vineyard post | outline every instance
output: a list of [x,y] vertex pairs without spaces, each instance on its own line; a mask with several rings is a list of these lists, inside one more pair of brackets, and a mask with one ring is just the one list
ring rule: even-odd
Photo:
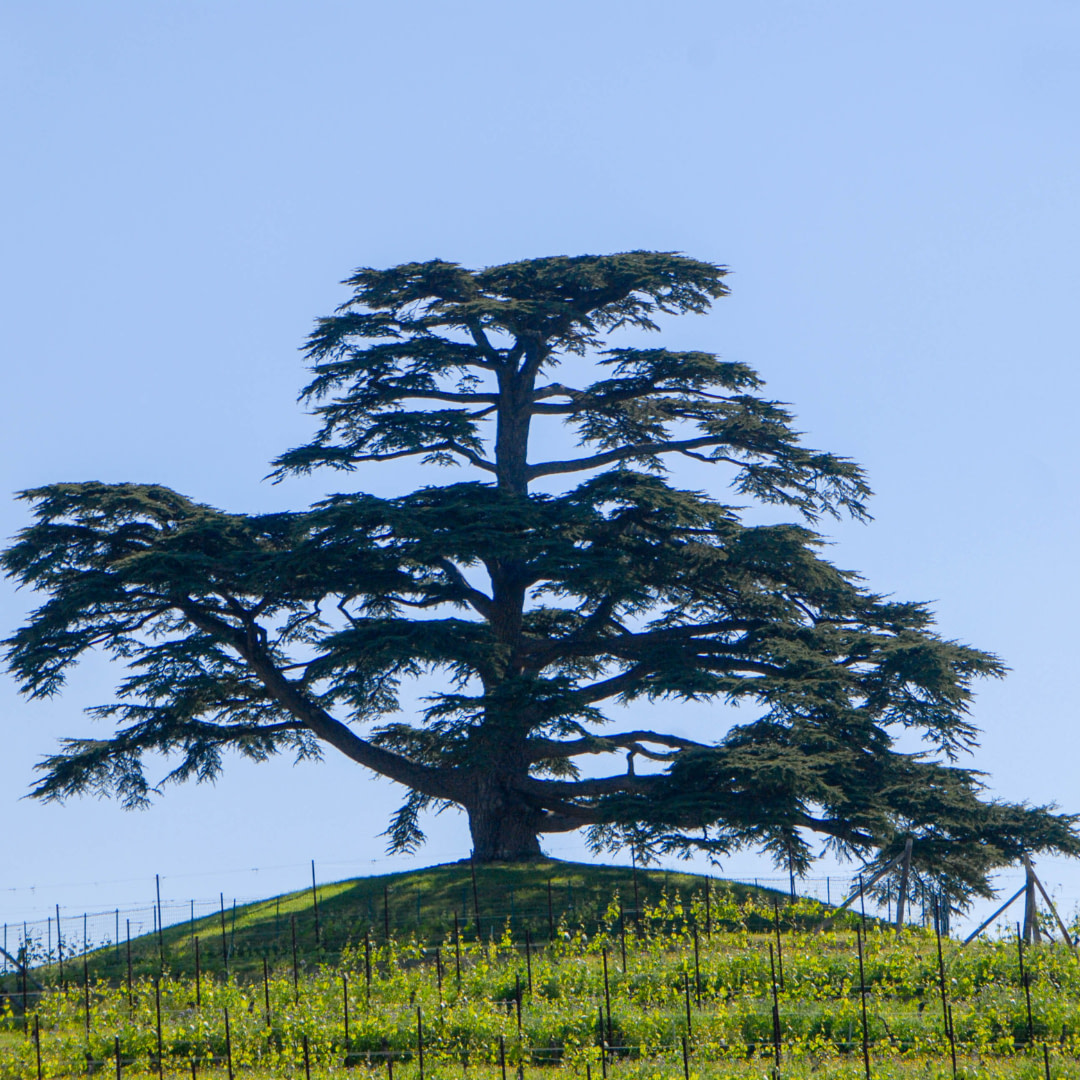
[[518,1034],[520,1040],[522,1030],[522,996],[520,976],[515,973],[515,998]]
[[321,947],[321,935],[316,880],[315,863],[313,859],[311,861],[313,906],[314,916],[316,950]]
[[440,946],[436,946],[435,954],[438,998],[440,1005],[442,1005],[443,997],[443,984],[442,971],[441,950]]
[[694,952],[695,981],[696,1003],[699,1010],[701,1007],[701,983],[699,953],[699,938],[696,923],[692,928]]
[[[688,974],[684,970],[684,989],[685,1003],[686,1025],[686,1033],[688,1038],[692,1038],[693,1033],[692,1029],[691,1008]],[[610,1022],[610,1013],[609,1015],[609,1024]]]
[[223,965],[226,977],[228,973],[228,949],[227,944],[226,921],[224,905],[223,893],[219,893],[220,913],[221,943],[222,949]]
[[1043,1047],[1044,1062],[1045,1076],[1045,1080],[1051,1080],[1048,1045],[1044,1042]]
[[[963,941],[962,945],[967,945],[972,941],[995,919],[999,916],[1018,899],[1026,891],[1026,883],[986,919]],[[937,917],[935,913],[935,922],[937,921]]]
[[864,935],[866,931],[865,893],[863,877],[861,873],[859,876],[859,894],[862,924],[862,931]]
[[548,914],[549,942],[554,939],[553,901],[552,892],[552,882],[550,876],[547,880],[547,900]]
[[342,978],[343,1011],[344,1027],[345,1061],[347,1067],[349,1063],[350,1051],[349,1018],[348,979],[347,973],[343,972]]
[[161,1010],[160,987],[160,977],[154,979],[155,990],[156,1024],[157,1053],[158,1075],[164,1077],[163,1040]]
[[1033,871],[1029,859],[1025,853],[1022,857],[1026,876],[1025,905],[1023,929],[1023,935],[1025,943],[1038,943],[1040,939],[1038,920],[1036,891]]
[[296,930],[296,917],[294,913],[290,918],[293,968],[294,982],[294,993],[296,1001],[299,1002],[298,969],[298,960]]
[[156,906],[159,952],[159,972],[162,972],[164,968],[164,952],[163,929],[162,911],[160,887],[160,875],[155,873]]
[[224,1007],[224,1014],[226,1049],[227,1068],[228,1080],[234,1080],[231,1041],[231,1032],[228,1008]]
[[499,1061],[501,1072],[501,1080],[506,1080],[506,1068],[505,1045],[504,1037],[500,1034],[499,1039]]
[[1024,859],[1026,867],[1030,869],[1031,877],[1043,897],[1056,921],[1065,942],[1077,956],[1077,946],[1057,910],[1049,894],[1031,866],[1029,857],[1025,854]]
[[1024,963],[1024,942],[1018,925],[1017,930],[1017,938],[1019,962],[1019,975],[1021,984],[1025,992],[1027,1006],[1028,1028],[1028,1035],[1029,1043],[1033,1042],[1034,1031],[1033,1026],[1033,1016],[1031,1003],[1030,982]]
[[419,1080],[423,1080],[424,1076],[424,1057],[423,1034],[421,1007],[418,1005],[416,1009],[417,1023],[417,1040],[419,1075]]
[[83,960],[84,988],[84,998],[85,1030],[87,1045],[87,1052],[89,1055],[90,1037],[90,993],[87,954],[84,947]]
[[784,978],[781,936],[779,920],[778,902],[775,898],[773,902],[774,910],[774,928],[776,940],[777,959],[777,963],[779,975],[779,989],[784,990]]
[[129,1012],[133,1009],[133,976],[132,957],[130,919],[126,919],[126,936],[127,981]]
[[905,843],[901,866],[901,871],[897,904],[896,930],[898,934],[902,931],[905,915],[905,906],[907,897],[913,839],[908,837]]
[[38,1014],[35,1012],[33,1031],[37,1071],[37,1080],[42,1080],[42,1069],[39,1022]]
[[390,939],[390,921],[389,910],[388,885],[384,882],[383,890],[384,894],[384,933],[386,944],[389,945]]
[[712,884],[711,877],[707,877],[705,891],[705,912],[706,920],[705,931],[707,937],[711,937],[711,894]]
[[269,992],[268,965],[267,959],[264,955],[262,962],[263,970],[264,996],[265,1016],[267,1028],[270,1029],[272,1025],[271,1006]]
[[197,935],[194,940],[195,950],[195,977],[196,999],[196,1008],[201,1010],[201,956],[200,939]]
[[461,960],[459,919],[456,910],[454,916],[454,941],[457,989],[460,993],[461,977]]
[[681,1039],[682,1045],[682,1053],[684,1072],[684,1080],[690,1080],[689,1059],[689,1050],[687,1036],[684,1034]]
[[620,900],[620,940],[622,967],[623,974],[626,975],[627,969],[626,933],[624,908]]
[[864,1066],[866,1080],[870,1080],[870,1069],[868,1039],[868,1029],[866,999],[866,987],[863,956],[863,935],[857,927],[856,933],[857,941],[859,966],[862,1026],[862,1043]]
[[370,1006],[370,997],[372,973],[371,958],[371,951],[370,930],[365,930],[364,946],[365,948],[365,971],[366,997],[368,1006]]
[[602,1080],[607,1080],[607,1066],[604,1016],[603,1006],[599,1006],[599,1017],[598,1042],[602,1074]]
[[632,847],[631,851],[632,861],[632,874],[634,897],[634,906],[635,924],[637,924],[640,918],[640,911],[638,885],[638,878],[636,864],[636,853]]
[[60,985],[62,992],[66,992],[63,967],[63,958],[61,928],[59,908],[58,903],[56,907],[57,942],[58,972]]
[[526,927],[525,936],[525,947],[527,970],[527,983],[528,991],[532,996],[533,990],[532,970],[531,961],[531,931]]
[[470,866],[474,904],[474,908],[476,931],[476,938],[478,942],[481,940],[481,919],[479,902],[475,859],[474,855],[470,857]]
[[116,959],[119,964],[122,958],[120,940],[119,915],[119,909],[115,908],[115,930],[114,939],[116,951]]
[[934,901],[935,929],[937,946],[939,973],[939,983],[941,1000],[943,1012],[943,1021],[946,1037],[950,1036],[950,1011],[948,1006],[941,939],[941,922],[937,897],[935,896]]
[[957,1063],[956,1056],[955,1033],[951,1003],[948,1008],[949,1036],[953,1080],[957,1080]]
[[772,997],[773,1001],[772,1010],[772,1019],[775,1075],[778,1076],[781,1062],[781,1030],[778,997],[778,990],[772,943],[769,947],[770,955],[770,966]]
[[303,1057],[305,1073],[305,1080],[310,1080],[310,1066],[309,1043],[306,1032],[302,1037],[302,1041]]
[[121,1052],[119,1039],[118,1035],[114,1037],[114,1046],[116,1073],[116,1080],[122,1080],[122,1075]]
[[194,900],[190,899],[190,935],[192,940],[192,944],[194,944],[195,934]]
[[607,1015],[607,1040],[609,1044],[613,1042],[613,1032],[611,1010],[608,965],[606,947],[602,949],[605,1007]]

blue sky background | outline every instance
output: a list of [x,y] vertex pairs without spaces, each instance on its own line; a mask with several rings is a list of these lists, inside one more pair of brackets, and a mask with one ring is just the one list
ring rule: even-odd
[[[981,688],[975,715],[985,737],[973,764],[988,771],[993,792],[1079,810],[1076,731],[1077,293],[1080,282],[1080,5],[1073,0],[936,4],[616,2],[167,2],[11,0],[0,9],[3,396],[0,402],[0,493],[57,480],[157,481],[224,508],[253,511],[301,506],[345,482],[333,476],[272,486],[262,481],[270,458],[312,430],[294,397],[304,375],[297,349],[313,321],[345,296],[337,282],[355,267],[441,257],[476,266],[547,254],[669,248],[730,265],[732,292],[710,316],[676,322],[669,338],[756,365],[777,397],[793,403],[808,442],[861,460],[877,492],[872,525],[827,525],[837,563],[860,570],[876,590],[933,602],[944,633],[999,653],[1013,668],[1008,680]],[[304,884],[313,857],[326,879],[408,865],[385,857],[379,833],[398,792],[343,759],[310,766],[236,764],[215,787],[175,789],[145,814],[94,801],[44,807],[23,799],[35,763],[61,736],[92,731],[80,709],[108,699],[116,674],[103,662],[85,664],[60,699],[28,705],[0,681],[0,918],[9,921],[149,899],[158,872],[167,898],[263,895]],[[420,863],[467,855],[465,819],[449,813],[433,823]],[[1069,912],[1080,902],[1080,866],[1045,859],[1040,869]],[[407,464],[360,477],[370,490],[405,490],[427,479]],[[32,598],[1,588],[0,622],[13,628]],[[0,498],[0,532],[8,537],[26,521],[23,508]],[[727,863],[732,875],[773,874],[765,860],[748,854]],[[688,711],[665,720],[704,733],[705,714]],[[573,858],[584,845],[563,836],[549,850]]]

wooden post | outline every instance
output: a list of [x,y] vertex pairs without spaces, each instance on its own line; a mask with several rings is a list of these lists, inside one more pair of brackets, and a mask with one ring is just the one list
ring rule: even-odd
[[1038,943],[1040,939],[1038,920],[1036,888],[1034,875],[1028,855],[1025,853],[1022,858],[1026,876],[1025,907],[1023,929],[1023,936],[1025,943]]
[[610,1000],[609,976],[606,947],[602,951],[603,976],[604,980],[605,1008],[607,1015],[607,1041],[610,1045],[613,1040],[613,1033]]
[[1071,948],[1075,956],[1077,953],[1077,947],[1059,914],[1051,898],[1038,877],[1032,867],[1031,875],[1039,891],[1042,895],[1055,919],[1065,942]]
[[296,1001],[299,1002],[298,975],[298,958],[296,928],[296,917],[294,913],[291,917],[291,934],[292,954],[294,981],[294,993]]
[[905,915],[905,907],[908,889],[910,867],[913,841],[909,836],[906,841],[902,858],[900,882],[897,903],[897,911],[896,928],[898,935],[903,928]]
[[481,941],[481,922],[475,861],[474,855],[470,860],[474,906],[474,910],[476,929],[476,935],[477,941]]
[[860,980],[862,1033],[862,1044],[865,1076],[866,1080],[870,1080],[871,1075],[870,1070],[868,1039],[868,1029],[866,999],[866,990],[863,955],[863,940],[861,931],[858,927],[856,931],[857,940]]
[[965,939],[962,944],[967,945],[979,935],[992,921],[998,917],[1025,892],[1027,887],[1025,884],[986,919]]
[[418,1056],[419,1080],[424,1080],[424,1056],[423,1033],[421,1007],[417,1006],[416,1012],[417,1016],[417,1042]]
[[313,908],[314,912],[315,938],[316,949],[321,946],[321,937],[316,880],[315,861],[311,859]]
[[770,966],[772,997],[773,1001],[772,1008],[772,1026],[776,1075],[778,1076],[781,1060],[781,1031],[778,1000],[778,990],[772,943],[770,943]]
[[228,969],[228,947],[226,925],[226,919],[224,905],[223,893],[219,893],[221,938],[223,962],[224,969],[227,975]]
[[228,1080],[234,1080],[231,1040],[231,1033],[228,1009],[227,1006],[224,1011],[227,1068]]
[[156,904],[159,953],[159,972],[163,971],[164,965],[164,950],[162,910],[160,888],[160,876],[155,873]]

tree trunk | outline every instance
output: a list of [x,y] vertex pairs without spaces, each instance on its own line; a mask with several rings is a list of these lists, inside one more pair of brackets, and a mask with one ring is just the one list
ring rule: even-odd
[[539,858],[542,854],[539,841],[536,813],[516,802],[508,799],[492,785],[485,784],[477,799],[467,807],[474,857],[478,862],[521,861]]

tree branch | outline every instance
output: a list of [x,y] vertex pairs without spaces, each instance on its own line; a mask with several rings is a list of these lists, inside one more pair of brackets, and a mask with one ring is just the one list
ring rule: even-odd
[[202,611],[189,599],[178,602],[178,607],[193,624],[225,641],[240,653],[272,697],[315,735],[358,763],[397,782],[433,797],[460,801],[465,792],[465,782],[447,771],[421,764],[381,748],[359,737],[345,725],[309,699],[299,686],[286,678],[276,667],[253,633],[241,633],[239,629]]
[[642,443],[613,449],[583,458],[545,463],[528,467],[527,475],[530,480],[541,476],[589,470],[613,462],[663,453],[670,453],[703,446],[722,445],[729,440],[712,435],[683,440]]
[[543,739],[531,739],[528,744],[531,761],[570,758],[581,755],[607,753],[622,748],[633,749],[654,757],[640,747],[640,743],[651,743],[670,747],[674,749],[705,749],[708,745],[673,735],[644,730],[605,735],[587,736],[581,739],[560,741]]

